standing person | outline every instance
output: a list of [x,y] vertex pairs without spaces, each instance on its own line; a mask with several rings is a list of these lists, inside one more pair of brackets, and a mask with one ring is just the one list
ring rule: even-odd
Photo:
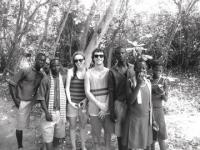
[[45,143],[47,150],[53,150],[53,144],[52,146],[53,141],[57,141],[65,137],[65,132],[66,112],[66,97],[65,93],[64,84],[65,82],[62,80],[64,79],[60,73],[60,63],[58,59],[52,59],[50,62],[50,73],[48,77],[47,75],[42,79],[37,95],[37,100],[41,100],[41,105],[44,112],[42,115],[41,120],[41,128],[43,140],[44,144]]
[[[154,118],[155,120],[158,125],[159,131],[158,129],[158,134],[156,135],[155,140],[158,140],[159,144],[160,150],[166,150],[166,146],[165,141],[167,138],[166,126],[165,122],[163,108],[162,103],[163,99],[165,101],[167,101],[168,97],[168,87],[166,77],[165,79],[162,75],[163,69],[162,64],[159,64],[161,63],[155,61],[155,62],[152,69],[153,69],[153,78],[151,82],[152,82],[152,99]],[[155,142],[157,141],[154,141],[152,146],[152,150],[155,150]]]
[[68,102],[67,116],[68,116],[70,124],[70,134],[72,146],[72,150],[76,150],[76,129],[77,117],[79,117],[80,125],[81,144],[82,150],[86,150],[85,142],[85,138],[86,134],[85,127],[87,122],[86,111],[86,97],[84,87],[84,80],[86,71],[85,62],[85,57],[83,53],[81,52],[75,52],[73,56],[73,68],[72,68],[68,70],[66,86],[66,91]]
[[35,61],[35,65],[32,67],[21,70],[15,75],[14,75],[13,79],[9,81],[9,86],[11,95],[14,101],[16,106],[18,109],[17,117],[16,136],[18,144],[18,149],[22,149],[23,147],[23,130],[29,126],[30,118],[30,113],[33,105],[35,104],[36,100],[36,93],[40,83],[43,77],[43,73],[39,70],[44,66],[46,58],[46,57],[43,53],[39,53],[36,57]]
[[122,141],[124,145],[126,145],[128,149],[150,149],[152,142],[152,113],[151,92],[151,85],[150,81],[146,78],[146,74],[147,66],[145,62],[146,61],[138,61],[135,66],[136,80],[129,80],[128,83],[128,102],[127,117],[124,124],[123,129]]
[[92,54],[92,60],[94,64],[94,67],[90,69],[86,72],[85,81],[85,91],[86,95],[89,100],[89,105],[88,112],[89,112],[92,129],[92,133],[94,144],[94,149],[97,150],[101,150],[100,146],[101,130],[103,127],[104,131],[104,138],[105,142],[106,150],[110,150],[111,139],[111,135],[113,128],[112,124],[110,120],[108,105],[109,100],[108,89],[108,75],[109,69],[105,67],[104,66],[104,57],[105,59],[104,51],[100,49],[95,49]]
[[118,145],[118,149],[120,150],[124,150],[121,143],[121,135],[122,131],[121,129],[122,123],[124,119],[126,112],[126,104],[127,100],[126,87],[126,81],[132,76],[134,76],[134,66],[128,63],[127,62],[127,53],[125,49],[121,47],[117,47],[115,51],[115,54],[117,61],[116,65],[114,67],[113,66],[109,72],[108,82],[109,90],[109,104],[110,114],[111,119],[115,124],[115,134],[117,135]]

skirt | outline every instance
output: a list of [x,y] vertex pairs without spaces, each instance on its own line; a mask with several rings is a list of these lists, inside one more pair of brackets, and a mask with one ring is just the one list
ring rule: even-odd
[[130,114],[128,114],[127,118],[124,124],[123,123],[123,128],[122,143],[124,146],[128,146],[129,149],[133,149],[137,148],[144,149],[151,145],[153,141],[152,128],[152,127],[149,122],[149,118],[148,116],[142,117],[135,117],[134,115]]

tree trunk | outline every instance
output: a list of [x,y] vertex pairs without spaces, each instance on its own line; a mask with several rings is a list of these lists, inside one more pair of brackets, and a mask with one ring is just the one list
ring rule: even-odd
[[83,28],[82,33],[80,37],[81,37],[80,40],[80,50],[83,51],[85,50],[87,41],[88,34],[91,21],[95,13],[96,6],[96,2],[95,1],[97,0],[94,0],[93,5],[92,5],[88,16],[87,17],[85,24]]
[[58,32],[58,35],[55,42],[53,46],[53,56],[54,58],[57,47],[59,43],[60,38],[66,23],[68,16],[70,12],[73,1],[74,0],[70,0],[70,2],[69,7],[67,12],[64,12],[64,20],[61,20],[61,22],[62,22]]
[[120,1],[121,0],[111,0],[109,7],[108,7],[104,16],[95,30],[93,34],[92,38],[87,47],[85,51],[86,61],[86,66],[89,67],[91,62],[91,57],[92,51],[98,47],[98,45],[106,32],[107,32],[110,22],[111,22],[114,15],[114,13]]
[[51,15],[52,9],[53,7],[52,0],[50,0],[49,8],[47,14],[45,21],[45,26],[44,30],[43,35],[39,43],[39,45],[38,49],[40,50],[43,46],[43,44],[46,39],[48,32],[49,19]]

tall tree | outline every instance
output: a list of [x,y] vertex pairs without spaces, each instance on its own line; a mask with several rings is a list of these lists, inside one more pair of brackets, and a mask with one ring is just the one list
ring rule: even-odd
[[110,22],[112,21],[113,17],[118,5],[120,2],[120,0],[111,0],[111,1],[104,15],[101,19],[99,23],[95,29],[91,39],[88,45],[85,50],[86,60],[86,65],[88,68],[91,62],[91,55],[93,50],[98,47],[98,46],[104,35],[107,31],[109,27]]
[[[29,32],[30,28],[30,25],[34,19],[35,16],[37,12],[42,6],[46,5],[49,1],[50,0],[46,0],[46,1],[42,3],[38,3],[35,7],[31,13],[30,10],[25,10],[25,0],[20,0],[17,16],[16,22],[15,25],[14,35],[10,38],[10,44],[11,42],[9,49],[8,61],[6,67],[5,71],[4,69],[3,77],[5,76],[7,71],[14,72],[15,72],[16,66],[17,63],[18,65],[19,57],[22,52],[20,48],[20,46],[22,39],[27,32]],[[31,3],[28,7],[29,8],[31,7]]]

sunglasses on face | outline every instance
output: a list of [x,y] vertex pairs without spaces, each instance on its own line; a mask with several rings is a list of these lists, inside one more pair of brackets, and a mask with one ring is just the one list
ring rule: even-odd
[[84,59],[75,59],[74,61],[75,63],[79,62],[82,63]]
[[94,58],[99,58],[97,57],[103,58],[105,56],[102,54],[96,54],[95,53]]

